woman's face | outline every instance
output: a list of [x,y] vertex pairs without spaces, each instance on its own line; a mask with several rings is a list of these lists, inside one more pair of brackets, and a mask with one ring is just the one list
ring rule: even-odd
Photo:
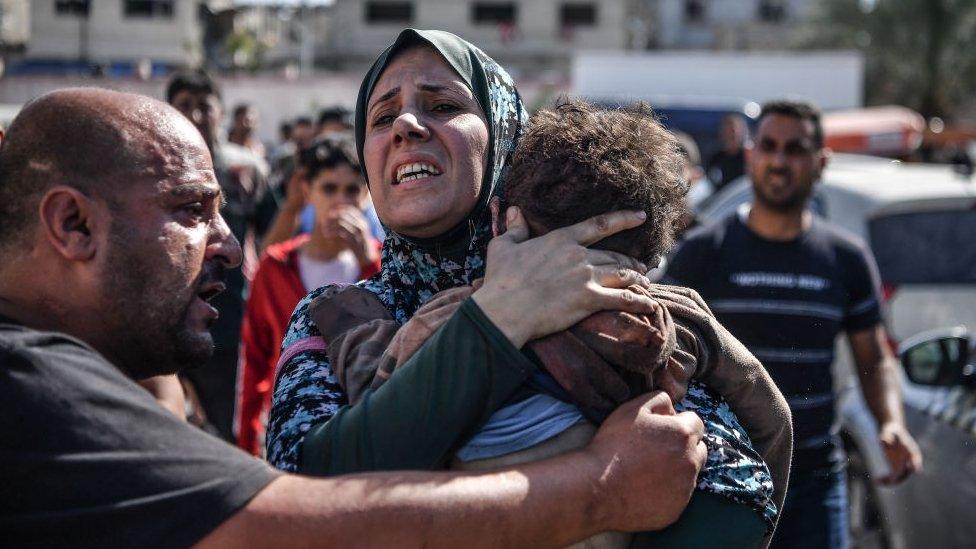
[[462,221],[474,207],[477,201],[485,168],[489,136],[485,116],[469,88],[438,53],[424,47],[417,47],[401,53],[387,67],[374,87],[366,106],[364,155],[373,203],[379,218],[394,231],[407,236],[427,238],[442,234]]

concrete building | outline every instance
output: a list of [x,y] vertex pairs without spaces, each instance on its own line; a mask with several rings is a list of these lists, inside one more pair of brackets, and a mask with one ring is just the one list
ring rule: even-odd
[[203,27],[200,15],[200,2],[193,0],[34,0],[30,2],[30,24],[31,34],[26,58],[36,60],[75,60],[100,64],[131,63],[147,60],[157,63],[184,66],[198,65],[202,59],[202,39]]
[[7,50],[14,50],[24,48],[29,38],[29,30],[30,8],[28,0],[0,0],[0,49]]
[[331,5],[325,5],[321,1],[296,4],[292,2],[266,2],[258,4],[239,2],[234,9],[232,33],[239,35],[246,34],[254,37],[260,45],[261,64],[265,67],[278,67],[282,66],[299,68],[301,73],[310,73],[318,59],[325,57],[329,46],[328,37],[331,31]]
[[567,69],[573,52],[582,49],[622,49],[626,44],[624,29],[630,4],[629,0],[522,0],[500,1],[464,0],[334,0],[332,30],[329,40],[328,57],[335,63],[349,66],[370,61],[405,27],[448,30],[478,45],[504,65],[526,73],[537,68]]
[[768,50],[784,49],[790,45],[791,35],[812,13],[817,0],[636,0],[634,7],[634,18],[645,23],[643,41],[646,49],[673,49]]

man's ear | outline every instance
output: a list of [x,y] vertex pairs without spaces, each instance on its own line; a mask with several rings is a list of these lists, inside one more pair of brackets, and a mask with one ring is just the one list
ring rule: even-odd
[[819,164],[819,169],[822,176],[822,171],[825,169],[831,158],[833,154],[833,150],[827,147],[823,147],[818,160]]
[[102,205],[98,204],[79,190],[69,186],[59,185],[48,190],[41,199],[39,206],[40,219],[39,224],[42,235],[52,247],[65,258],[72,261],[88,261],[95,257],[97,249],[97,230],[103,222]]
[[497,196],[491,198],[489,202],[489,206],[491,218],[493,237],[496,237],[505,232],[506,228],[504,217],[500,215],[501,205],[501,200]]

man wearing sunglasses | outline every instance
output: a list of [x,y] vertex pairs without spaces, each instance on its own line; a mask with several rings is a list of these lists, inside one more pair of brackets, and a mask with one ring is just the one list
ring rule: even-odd
[[375,274],[379,269],[381,243],[373,238],[363,210],[367,205],[368,193],[357,155],[348,138],[330,136],[318,139],[300,155],[302,188],[305,201],[315,209],[315,225],[311,232],[268,247],[255,274],[246,306],[242,330],[242,350],[238,373],[235,425],[238,445],[254,455],[261,455],[265,422],[279,349],[290,317],[299,300],[310,291],[327,284],[352,283]]

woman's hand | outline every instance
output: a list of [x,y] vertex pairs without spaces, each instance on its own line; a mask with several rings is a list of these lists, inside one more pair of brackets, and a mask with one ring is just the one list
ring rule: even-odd
[[530,239],[527,224],[517,208],[509,208],[506,219],[507,231],[493,240],[488,247],[485,284],[472,295],[477,304],[493,323],[519,348],[530,340],[566,329],[595,312],[603,310],[617,310],[643,314],[653,313],[657,305],[650,298],[627,290],[630,285],[650,286],[644,274],[646,267],[630,257],[610,251],[590,250],[587,246],[618,232],[636,227],[645,221],[644,212],[616,212],[606,214]]

